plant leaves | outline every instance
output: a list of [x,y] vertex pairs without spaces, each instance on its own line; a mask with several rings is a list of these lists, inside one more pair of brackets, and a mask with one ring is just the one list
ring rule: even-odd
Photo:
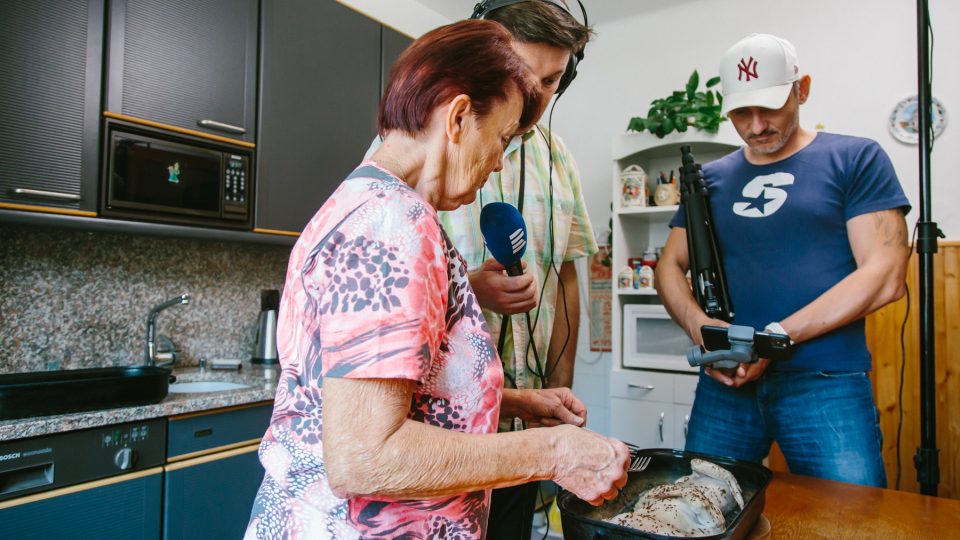
[[706,84],[706,88],[710,88],[718,84],[721,80],[719,76],[715,76],[707,81]]
[[709,91],[706,95],[706,106],[709,107],[713,107],[714,103],[714,93]]
[[661,127],[665,130],[665,134],[670,132],[675,129],[676,125],[673,119],[669,117],[665,117],[661,125]]
[[694,70],[689,79],[686,85],[686,92],[687,98],[692,100],[699,84],[699,75],[697,71],[698,70]]
[[630,119],[627,129],[629,131],[643,132],[645,128],[645,119],[641,117],[634,117]]

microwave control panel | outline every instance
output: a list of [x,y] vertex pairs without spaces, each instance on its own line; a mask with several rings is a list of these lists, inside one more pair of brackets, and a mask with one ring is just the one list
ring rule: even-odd
[[248,212],[248,194],[247,190],[248,184],[249,161],[247,157],[234,154],[225,154],[224,181],[224,213],[245,216]]

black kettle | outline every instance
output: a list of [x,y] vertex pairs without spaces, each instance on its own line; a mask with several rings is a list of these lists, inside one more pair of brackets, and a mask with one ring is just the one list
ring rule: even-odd
[[278,290],[261,290],[261,310],[257,323],[257,333],[251,363],[256,364],[275,364],[279,362],[276,337],[278,312],[280,299],[280,294]]

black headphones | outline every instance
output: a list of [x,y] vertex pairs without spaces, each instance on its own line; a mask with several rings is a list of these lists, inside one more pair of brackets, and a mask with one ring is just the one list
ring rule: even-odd
[[[577,67],[579,62],[583,60],[584,54],[583,49],[571,53],[568,63],[559,83],[556,93],[558,95],[562,94],[567,88],[577,75]],[[533,0],[485,0],[476,4],[470,19],[483,19],[490,12],[510,5]],[[558,7],[565,12],[570,13],[569,9],[559,0],[537,0],[543,1]],[[583,16],[583,24],[587,27],[587,14],[584,6],[580,0],[576,0]]]

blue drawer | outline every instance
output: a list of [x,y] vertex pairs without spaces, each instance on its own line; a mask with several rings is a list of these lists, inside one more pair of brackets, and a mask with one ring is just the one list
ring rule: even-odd
[[182,459],[188,456],[198,455],[212,451],[254,443],[262,437],[267,429],[272,412],[272,403],[268,403],[239,408],[169,418],[167,449],[167,460]]

